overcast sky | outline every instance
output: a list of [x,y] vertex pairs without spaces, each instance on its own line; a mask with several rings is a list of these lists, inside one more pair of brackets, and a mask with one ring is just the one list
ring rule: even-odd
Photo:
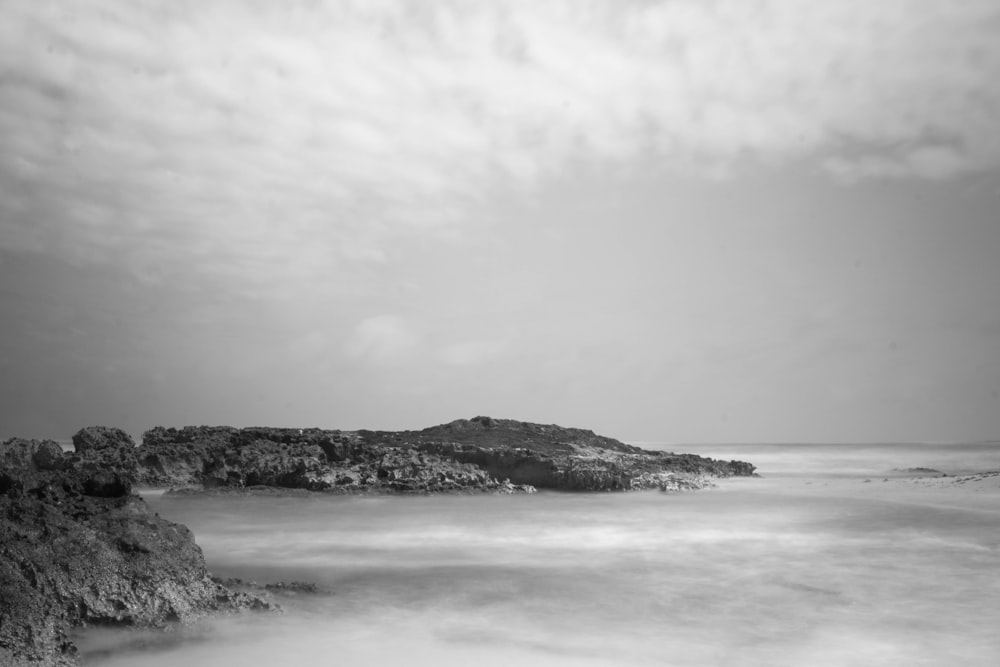
[[155,425],[205,424],[415,428],[481,414],[588,428],[620,439],[670,442],[955,440],[1000,438],[1000,4],[993,0],[645,0],[188,2],[0,0],[0,436],[67,437],[85,424],[119,425],[136,434]]

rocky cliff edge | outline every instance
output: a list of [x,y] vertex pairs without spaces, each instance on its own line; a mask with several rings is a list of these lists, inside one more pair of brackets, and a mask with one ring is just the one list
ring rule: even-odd
[[109,442],[121,436],[120,451],[135,449],[126,433],[107,428],[95,448],[89,451],[90,442],[77,443],[77,454],[64,454],[56,442],[12,438],[0,445],[0,665],[7,667],[76,665],[76,650],[68,635],[73,628],[84,626],[162,627],[171,623],[188,621],[208,612],[271,608],[270,604],[253,595],[232,591],[211,579],[201,551],[187,527],[164,520],[149,510],[141,498],[131,493],[130,472],[119,470]]

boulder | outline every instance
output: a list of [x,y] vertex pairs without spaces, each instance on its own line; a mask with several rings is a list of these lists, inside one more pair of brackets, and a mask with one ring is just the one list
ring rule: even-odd
[[100,426],[90,426],[82,429],[72,436],[72,442],[77,453],[85,453],[102,450],[129,450],[134,449],[135,443],[129,434],[119,428]]
[[55,442],[51,440],[29,440],[21,438],[11,438],[0,444],[0,470],[9,469],[34,472],[59,468],[62,464],[62,448]]

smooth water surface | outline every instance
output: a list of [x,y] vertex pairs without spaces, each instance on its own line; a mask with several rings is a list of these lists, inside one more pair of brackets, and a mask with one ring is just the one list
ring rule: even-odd
[[[213,497],[150,495],[147,500],[162,516],[191,526],[214,574],[264,581],[315,581],[331,595],[279,596],[284,614],[242,614],[212,619],[171,633],[89,632],[80,640],[84,664],[103,667],[137,665],[197,667],[224,664],[289,665],[512,665],[1000,665],[1000,496],[987,489],[980,494],[861,479],[856,472],[882,473],[887,449],[840,451],[842,479],[829,479],[831,469],[725,481],[716,489],[689,493],[575,494],[545,493],[529,496],[340,497]],[[924,465],[948,453],[895,445],[900,467]],[[999,453],[993,448],[980,457],[988,469]]]

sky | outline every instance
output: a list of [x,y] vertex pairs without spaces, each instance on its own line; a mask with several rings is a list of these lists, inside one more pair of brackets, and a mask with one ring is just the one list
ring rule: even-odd
[[616,0],[236,1],[0,0],[0,422],[0,436],[67,438],[83,425],[115,425],[137,435],[156,425],[211,424],[390,429],[416,428],[481,415],[588,428],[622,440],[655,442],[946,441],[1000,439],[1000,5],[994,0]]

